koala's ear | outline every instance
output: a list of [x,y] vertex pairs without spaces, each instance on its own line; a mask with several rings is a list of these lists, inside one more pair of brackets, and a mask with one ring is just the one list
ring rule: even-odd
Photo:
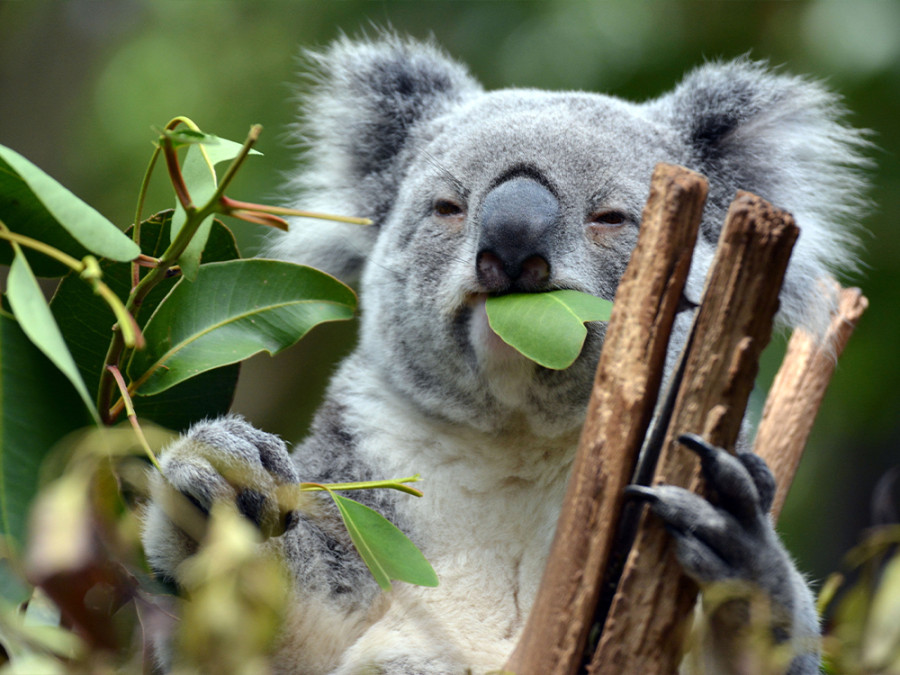
[[855,226],[866,210],[864,169],[870,164],[863,154],[868,145],[865,134],[844,124],[845,112],[837,97],[815,81],[774,71],[765,64],[742,58],[730,62],[706,64],[688,75],[673,92],[647,104],[648,114],[674,128],[687,149],[687,165],[710,178],[710,191],[703,231],[704,239],[715,245],[727,207],[738,189],[747,190],[792,213],[801,230],[781,299],[781,318],[793,325],[802,324],[817,330],[827,313],[829,300],[822,297],[820,280],[828,275],[855,269]]
[[415,150],[416,127],[482,90],[465,68],[450,59],[433,44],[401,39],[393,35],[384,35],[375,40],[340,39],[324,52],[306,54],[313,67],[311,91],[301,94],[302,119],[297,129],[305,149],[302,168],[290,185],[299,208],[371,218],[375,227],[335,225],[320,221],[294,221],[291,234],[273,239],[272,250],[276,256],[317,266],[353,284],[378,235],[378,228],[394,204],[406,161]]

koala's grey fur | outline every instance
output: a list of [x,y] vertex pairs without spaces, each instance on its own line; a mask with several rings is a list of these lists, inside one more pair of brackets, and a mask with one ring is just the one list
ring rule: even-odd
[[[850,227],[860,208],[863,137],[844,124],[838,99],[813,81],[772,71],[746,58],[699,67],[669,94],[640,105],[600,94],[512,89],[485,93],[465,69],[432,45],[385,36],[373,41],[340,40],[314,59],[316,84],[306,101],[301,134],[310,151],[294,184],[305,208],[371,217],[373,228],[300,221],[272,244],[272,255],[317,266],[361,287],[360,344],[337,371],[308,438],[289,455],[283,443],[233,417],[197,425],[162,456],[169,482],[205,509],[213,498],[235,499],[244,513],[272,535],[264,548],[283,552],[295,580],[291,615],[276,659],[281,672],[312,673],[477,673],[502,668],[531,605],[550,543],[604,333],[603,325],[591,325],[585,350],[573,366],[561,372],[540,368],[503,345],[487,327],[483,301],[489,292],[571,288],[611,299],[634,245],[653,167],[660,161],[685,165],[708,176],[711,189],[685,295],[697,302],[728,204],[740,187],[793,212],[802,231],[782,295],[782,319],[819,327],[832,302],[818,281],[833,271],[852,269],[855,239]],[[815,673],[817,622],[809,591],[764,515],[770,498],[765,469],[748,460],[725,458],[711,464],[725,465],[720,508],[667,487],[651,495],[656,510],[676,532],[683,565],[701,583],[737,577],[768,592],[780,617],[772,632],[797,646],[791,673]],[[421,472],[427,496],[420,501],[385,491],[363,492],[359,498],[388,516],[421,547],[442,580],[435,590],[399,584],[382,594],[356,555],[333,508],[317,498],[287,521],[269,497],[281,483],[345,481],[401,476]],[[518,277],[483,252],[482,208],[487,196],[515,212],[515,199],[551,204],[540,228],[540,263],[534,275]],[[159,480],[143,538],[156,571],[177,581],[179,565],[196,547],[164,514],[170,490]],[[733,636],[724,631],[704,651],[712,672],[731,673],[727,655]],[[222,468],[240,459],[255,467],[240,487],[221,477]],[[689,319],[684,312],[676,323],[672,352],[685,337]],[[525,230],[512,229],[511,247]]]

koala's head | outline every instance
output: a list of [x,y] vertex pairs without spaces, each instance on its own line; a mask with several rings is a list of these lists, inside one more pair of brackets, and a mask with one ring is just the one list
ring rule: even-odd
[[603,325],[592,325],[583,355],[566,371],[552,371],[534,365],[504,345],[488,327],[483,302],[489,294],[569,288],[612,299],[636,241],[653,167],[660,161],[684,165],[709,177],[710,191],[686,295],[697,302],[727,208],[737,189],[749,190],[792,212],[802,230],[782,296],[782,315],[789,323],[812,322],[828,307],[816,280],[852,264],[852,236],[846,225],[858,217],[862,138],[841,123],[837,99],[813,82],[772,72],[746,59],[705,66],[690,74],[672,93],[639,105],[604,95],[513,89],[485,93],[464,69],[433,46],[389,37],[375,42],[342,40],[317,57],[316,87],[307,100],[302,132],[308,147],[306,167],[295,181],[304,207],[373,218],[371,228],[300,221],[272,247],[277,256],[320,267],[351,283],[360,281],[362,320],[360,351],[386,383],[433,415],[488,430],[526,421],[541,434],[554,435],[580,425],[604,333]]

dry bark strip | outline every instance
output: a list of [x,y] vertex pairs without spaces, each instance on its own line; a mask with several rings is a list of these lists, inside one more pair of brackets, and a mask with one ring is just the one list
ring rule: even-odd
[[[734,449],[762,349],[768,343],[783,277],[798,231],[791,216],[751,194],[740,192],[731,206],[707,283],[684,376],[653,483],[662,483],[700,489],[699,463],[694,455],[675,442],[681,433],[696,432],[713,444]],[[696,600],[697,588],[681,571],[674,555],[674,544],[659,522],[645,514],[630,553],[589,672],[605,675],[640,673],[644,675],[668,675],[677,672],[682,653],[686,624]]]
[[820,340],[801,328],[795,330],[790,340],[781,366],[769,391],[753,450],[765,460],[775,475],[777,487],[771,513],[776,520],[782,508],[827,386],[833,374],[837,361],[862,314],[868,306],[868,301],[858,288],[840,289],[836,310],[826,332]]
[[609,558],[615,528],[622,506],[622,491],[628,481],[657,399],[668,338],[688,271],[707,190],[706,180],[700,175],[679,167],[659,165],[654,172],[649,200],[645,208],[638,243],[618,288],[592,391],[586,423],[580,441],[551,552],[532,611],[517,646],[504,669],[517,675],[573,674],[580,665],[604,569]]

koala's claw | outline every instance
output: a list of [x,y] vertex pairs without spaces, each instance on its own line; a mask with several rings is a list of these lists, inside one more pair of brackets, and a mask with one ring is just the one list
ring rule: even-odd
[[678,441],[698,454],[710,496],[710,500],[679,487],[666,485],[652,487],[628,486],[626,496],[647,502],[652,512],[661,519],[675,540],[677,555],[686,573],[700,583],[732,579],[754,580],[759,576],[770,551],[774,533],[766,515],[774,494],[774,479],[763,461],[753,454],[733,455],[708,443],[698,436],[685,434]]
[[[683,434],[678,439],[684,446],[697,454],[701,461],[701,468],[711,495],[719,505],[738,519],[746,527],[752,527],[758,524],[759,520],[764,518],[768,508],[763,508],[764,500],[760,488],[774,495],[774,482],[768,469],[763,461],[750,453],[735,455],[708,443],[696,434]],[[744,457],[756,458],[761,463],[756,463],[751,459],[745,462]]]
[[654,503],[660,500],[654,489],[639,485],[629,485],[625,487],[624,492],[626,498],[645,501],[649,503]]

